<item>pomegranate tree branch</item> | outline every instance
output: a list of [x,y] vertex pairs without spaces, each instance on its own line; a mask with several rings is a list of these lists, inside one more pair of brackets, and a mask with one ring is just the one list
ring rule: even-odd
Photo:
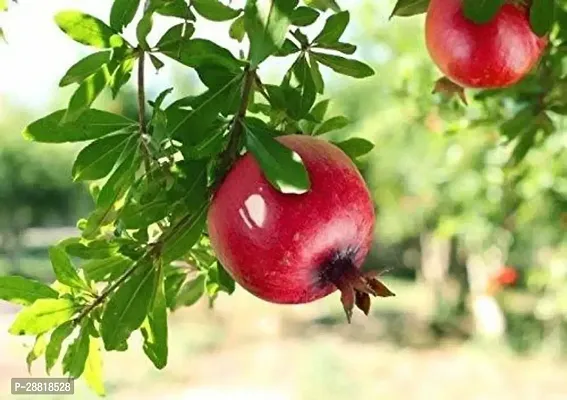
[[237,158],[239,153],[240,146],[244,132],[244,120],[248,107],[249,100],[254,88],[254,84],[256,79],[256,71],[248,66],[245,70],[241,93],[241,99],[239,108],[233,120],[229,133],[229,141],[225,150],[220,157],[219,170],[221,174],[220,182]]

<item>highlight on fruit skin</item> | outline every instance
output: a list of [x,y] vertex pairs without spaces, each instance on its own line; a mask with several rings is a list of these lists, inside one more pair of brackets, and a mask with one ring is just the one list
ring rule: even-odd
[[370,248],[373,237],[375,218],[373,202],[362,176],[348,156],[336,146],[321,139],[303,135],[287,135],[276,139],[300,155],[311,178],[311,190],[301,195],[280,193],[269,184],[253,156],[248,153],[236,162],[214,195],[208,214],[207,223],[212,246],[218,258],[235,280],[245,289],[257,297],[273,303],[296,304],[313,302],[339,290],[343,306],[349,323],[355,306],[368,315],[370,308],[370,296],[388,297],[394,294],[371,273],[361,273],[360,268]]
[[529,8],[523,5],[507,3],[503,5],[492,20],[483,24],[478,24],[466,18],[463,12],[463,0],[431,0],[426,16],[425,35],[427,48],[432,59],[445,76],[460,86],[471,88],[504,88],[515,84],[528,74],[538,62],[548,42],[547,37],[539,37],[532,31],[529,20]]

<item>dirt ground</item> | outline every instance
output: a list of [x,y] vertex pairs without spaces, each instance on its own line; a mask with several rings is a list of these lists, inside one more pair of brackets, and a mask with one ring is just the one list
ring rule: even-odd
[[[395,343],[386,339],[388,330],[398,329],[401,336],[410,337],[420,330],[418,325],[403,323],[388,327],[384,323],[384,311],[389,307],[380,305],[369,319],[357,314],[352,325],[345,324],[335,295],[312,305],[284,307],[263,303],[240,290],[231,298],[220,298],[214,310],[209,310],[205,301],[171,316],[170,357],[168,366],[162,371],[156,371],[142,353],[140,337],[132,337],[128,352],[105,354],[105,380],[108,399],[229,400],[356,400],[360,399],[401,400],[508,400],[567,400],[567,364],[548,357],[520,358],[500,348],[491,350],[469,343],[447,343],[432,348],[426,341],[402,340]],[[28,350],[21,338],[11,337],[6,333],[13,316],[14,308],[3,303],[0,312],[0,399],[27,397],[9,395],[10,377],[27,377],[24,358]],[[82,382],[77,382],[74,398],[95,399]],[[33,367],[34,376],[44,376],[42,362]],[[412,300],[407,298],[389,301],[391,307]]]

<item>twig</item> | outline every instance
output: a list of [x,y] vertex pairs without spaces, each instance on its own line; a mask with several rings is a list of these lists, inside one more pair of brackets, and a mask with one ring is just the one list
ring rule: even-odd
[[[248,104],[254,85],[257,76],[255,70],[251,69],[248,66],[244,72],[245,75],[241,93],[241,102],[237,113],[234,118],[229,134],[229,142],[225,151],[220,156],[220,164],[219,169],[223,178],[224,177],[238,156],[239,146],[241,142],[244,131],[244,120],[248,108]],[[215,186],[218,186],[223,179],[221,177]]]

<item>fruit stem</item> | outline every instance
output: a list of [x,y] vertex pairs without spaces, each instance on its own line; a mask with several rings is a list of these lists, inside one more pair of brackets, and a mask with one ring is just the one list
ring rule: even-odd
[[356,267],[351,256],[344,256],[346,257],[335,258],[327,263],[325,269],[325,275],[328,280],[335,285],[341,293],[341,301],[349,324],[351,323],[354,306],[356,305],[365,315],[369,314],[371,303],[370,295],[381,297],[387,297],[396,296],[385,285],[376,278],[378,273],[374,271],[363,273]]

